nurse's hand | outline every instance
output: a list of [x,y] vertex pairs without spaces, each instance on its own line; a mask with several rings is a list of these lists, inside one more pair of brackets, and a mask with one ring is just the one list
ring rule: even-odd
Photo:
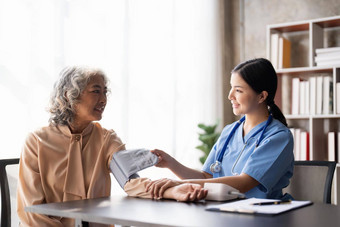
[[155,149],[150,151],[157,156],[159,161],[158,162],[155,166],[157,167],[164,168],[169,168],[176,162],[175,159],[165,152],[161,150]]
[[185,183],[168,189],[165,193],[164,196],[166,198],[174,199],[178,201],[197,201],[203,199],[207,196],[208,191],[198,184]]
[[165,191],[169,188],[182,184],[183,182],[175,180],[165,178],[161,178],[163,179],[160,179],[152,181],[146,185],[146,187],[145,191],[150,193],[152,198],[155,199],[159,199],[163,198],[163,195]]

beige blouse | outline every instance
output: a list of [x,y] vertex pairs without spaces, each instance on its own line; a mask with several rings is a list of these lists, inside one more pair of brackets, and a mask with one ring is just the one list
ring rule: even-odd
[[[125,149],[124,145],[113,130],[107,130],[101,127],[100,123],[92,123],[80,134],[72,134],[67,126],[48,126],[29,134],[24,145],[20,160],[19,171],[19,178],[17,194],[17,210],[20,220],[21,226],[74,226],[74,220],[65,218],[53,217],[26,212],[24,211],[24,207],[36,204],[58,202],[102,197],[110,195],[111,185],[109,164],[114,152]],[[149,198],[150,196],[144,192],[145,185],[150,180],[146,179],[136,179],[131,181],[126,184],[125,189],[128,195]]]

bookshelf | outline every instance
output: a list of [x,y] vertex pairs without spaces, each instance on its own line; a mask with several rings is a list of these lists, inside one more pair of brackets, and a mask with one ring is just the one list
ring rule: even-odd
[[[336,84],[340,82],[340,60],[336,61],[331,61],[322,65],[318,60],[317,52],[329,49],[340,49],[340,42],[339,38],[340,30],[340,16],[323,18],[287,23],[267,25],[267,58],[271,60],[276,70],[278,77],[278,88],[275,101],[285,115],[290,128],[296,128],[308,132],[309,136],[308,144],[309,146],[309,160],[329,160],[328,148],[329,132],[340,132],[340,114],[339,110],[340,104],[340,91]],[[340,147],[335,144],[335,161],[338,162],[334,180],[334,186],[332,198],[334,204],[340,204]],[[276,57],[282,55],[284,47],[278,44],[278,37],[289,41],[289,59],[288,66],[283,63],[279,64],[283,57]],[[298,90],[294,78],[299,78],[298,81],[308,81],[306,88],[300,84]],[[328,97],[324,94],[320,97],[320,81],[322,81],[322,92],[330,90]],[[331,82],[324,82],[325,79],[318,80],[318,76],[324,78],[328,77]],[[320,105],[329,101],[328,106],[322,108],[320,113]],[[335,59],[340,59],[340,50]],[[300,144],[301,141],[297,142],[294,136],[295,144]],[[337,139],[340,146],[340,138]],[[307,94],[302,97],[301,94]]]

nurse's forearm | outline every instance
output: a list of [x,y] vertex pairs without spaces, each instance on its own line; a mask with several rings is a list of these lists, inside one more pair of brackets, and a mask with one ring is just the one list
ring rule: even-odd
[[242,193],[244,193],[257,186],[259,183],[258,181],[246,174],[242,173],[241,175],[237,176],[230,176],[214,178],[206,179],[192,179],[184,180],[184,182],[199,184],[204,187],[204,183],[223,183],[228,185],[237,189]]
[[170,164],[169,168],[175,175],[181,179],[205,179],[213,177],[210,174],[197,170],[190,168],[187,167],[183,165],[176,160]]

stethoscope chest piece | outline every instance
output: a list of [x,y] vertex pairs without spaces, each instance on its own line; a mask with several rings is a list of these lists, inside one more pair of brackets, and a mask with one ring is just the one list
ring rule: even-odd
[[[229,134],[223,147],[221,151],[218,156],[217,160],[213,163],[210,166],[210,171],[213,173],[218,173],[220,172],[222,168],[222,164],[221,163],[226,150],[229,142],[234,133],[241,123],[245,120],[245,116],[243,116],[234,126]],[[257,130],[254,134],[255,135],[262,130],[262,132],[260,136],[256,141],[255,148],[256,149],[258,145],[259,145],[263,138],[263,135],[268,125],[271,123],[273,116],[270,114],[266,123],[263,127]],[[239,154],[237,158],[232,167],[231,171],[233,175],[239,175],[235,172],[234,171],[235,167],[239,161],[240,158],[243,153],[248,142],[246,142],[242,150]]]
[[217,159],[216,162],[212,164],[211,163],[210,170],[212,173],[219,173],[221,170],[221,161],[220,163]]

